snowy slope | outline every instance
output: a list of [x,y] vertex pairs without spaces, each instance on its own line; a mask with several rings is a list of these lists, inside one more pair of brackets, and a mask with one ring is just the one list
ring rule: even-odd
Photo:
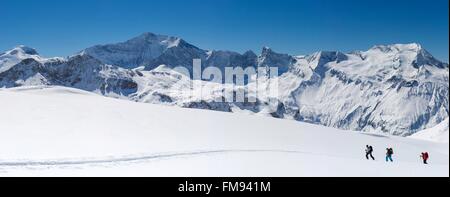
[[[24,88],[0,89],[0,176],[25,176],[29,175],[48,176],[244,176],[449,176],[449,143],[436,143],[408,138],[363,134],[292,121],[261,117],[163,106],[131,102],[103,97],[96,94],[75,89],[60,87],[22,87]],[[364,157],[364,148],[366,144],[374,145],[377,161],[366,161]],[[395,151],[395,163],[384,163],[383,159],[385,147],[393,147]],[[430,151],[431,158],[429,166],[421,165],[419,158],[419,152]]]
[[439,142],[448,143],[449,141],[449,119],[447,118],[446,120],[432,128],[421,131],[411,136],[411,138],[427,140]]

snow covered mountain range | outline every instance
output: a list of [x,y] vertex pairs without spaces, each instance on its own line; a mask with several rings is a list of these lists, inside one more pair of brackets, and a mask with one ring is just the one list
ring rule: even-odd
[[[0,87],[9,88],[22,86],[49,85],[65,86],[90,91],[110,97],[125,99],[132,101],[231,112],[248,113],[313,123],[341,129],[371,132],[380,132],[403,136],[409,136],[419,131],[436,126],[449,117],[449,65],[436,59],[418,44],[399,44],[384,46],[376,46],[366,51],[359,51],[348,53],[333,51],[324,51],[304,56],[295,56],[277,53],[265,46],[259,56],[250,50],[244,54],[228,51],[214,51],[204,50],[192,45],[180,38],[145,33],[123,43],[94,46],[67,58],[43,58],[32,48],[21,46],[0,54]],[[209,93],[207,98],[189,94],[191,79],[173,70],[175,66],[182,66],[192,71],[192,59],[202,59],[203,68],[213,66],[222,68],[231,66],[256,67],[276,66],[279,70],[279,94],[277,98],[259,98],[256,103],[216,102],[218,95],[213,93],[223,91],[227,85],[203,81]],[[272,99],[279,101],[273,104]],[[247,86],[255,85],[250,82]]]

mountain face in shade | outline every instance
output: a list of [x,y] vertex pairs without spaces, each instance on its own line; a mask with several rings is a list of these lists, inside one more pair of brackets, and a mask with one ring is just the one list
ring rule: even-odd
[[88,55],[76,55],[66,60],[62,60],[46,62],[41,62],[31,58],[26,59],[0,74],[0,86],[8,88],[12,87],[25,86],[54,85],[72,87],[113,96],[128,95],[137,91],[137,85],[132,79],[136,72],[113,66],[104,64],[98,60]]

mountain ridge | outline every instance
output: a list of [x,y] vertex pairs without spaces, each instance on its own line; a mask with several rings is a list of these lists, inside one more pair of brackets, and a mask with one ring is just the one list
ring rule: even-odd
[[[118,44],[97,45],[65,59],[48,59],[25,56],[12,58],[17,61],[21,61],[0,73],[0,87],[14,87],[32,85],[58,85],[78,88],[111,97],[142,102],[238,113],[242,112],[280,118],[290,119],[349,130],[389,133],[395,135],[407,136],[421,130],[433,127],[448,117],[448,64],[438,61],[418,43],[405,44],[377,45],[368,50],[346,53],[335,51],[321,51],[309,55],[299,56],[278,53],[265,46],[259,56],[252,51],[241,53],[226,51],[204,50],[188,43],[181,38],[147,33],[139,36]],[[208,94],[206,98],[190,95],[190,80],[171,69],[180,65],[192,72],[192,61],[195,57],[202,60],[203,68],[210,66],[218,66],[221,71],[227,66],[258,67],[269,67],[274,66],[279,69],[279,74],[276,78],[279,82],[279,96],[275,98],[264,97],[258,98],[256,103],[224,102],[215,102],[222,99],[215,92],[226,91],[225,85],[204,81]],[[4,59],[11,58],[5,54],[0,55]],[[246,87],[255,85],[250,82]],[[37,51],[28,51],[37,55]],[[6,68],[1,63],[0,68]]]

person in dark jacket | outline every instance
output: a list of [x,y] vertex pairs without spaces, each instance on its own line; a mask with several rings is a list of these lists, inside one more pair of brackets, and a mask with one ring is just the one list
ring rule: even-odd
[[386,154],[386,162],[390,162],[389,161],[393,162],[392,156],[394,153],[392,148],[387,148],[386,151],[387,151]]
[[373,147],[369,145],[366,145],[366,151],[365,149],[366,153],[366,157],[368,161],[369,159],[369,155],[371,159],[372,157],[372,160],[376,160],[375,159],[373,155]]
[[429,156],[428,152],[423,152],[425,153],[421,153],[421,157],[423,161],[424,164],[429,164],[427,162],[429,158]]

